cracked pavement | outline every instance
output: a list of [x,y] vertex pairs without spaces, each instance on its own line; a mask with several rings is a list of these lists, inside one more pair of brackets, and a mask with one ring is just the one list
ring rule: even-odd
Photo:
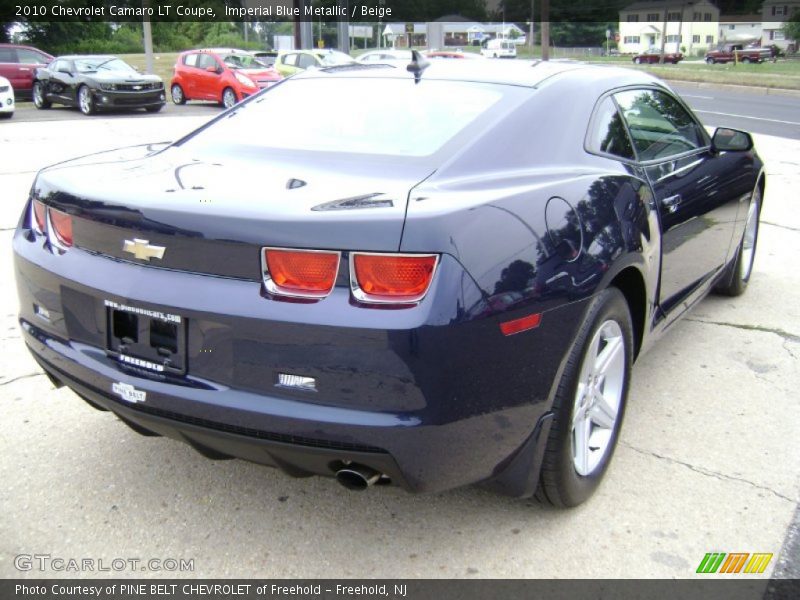
[[765,576],[797,573],[797,546],[784,541],[797,539],[797,510],[800,487],[800,275],[793,261],[800,253],[800,213],[794,205],[799,176],[796,166],[783,159],[800,153],[800,142],[764,136],[755,136],[769,176],[755,268],[748,294],[739,299],[709,297],[637,362],[620,445],[606,480],[590,503],[568,512],[544,508],[534,501],[503,498],[474,487],[431,496],[413,496],[394,488],[377,488],[362,494],[348,493],[330,480],[315,478],[294,480],[275,471],[240,461],[211,462],[177,441],[140,437],[109,414],[95,411],[66,389],[54,390],[25,351],[17,327],[9,242],[35,171],[47,163],[107,146],[110,138],[118,146],[173,137],[201,122],[196,118],[81,120],[82,137],[75,139],[75,123],[9,123],[0,130],[0,140],[16,150],[0,168],[4,207],[0,215],[0,276],[6,284],[0,299],[0,416],[0,481],[0,576],[74,576],[70,573],[17,573],[12,558],[19,553],[45,553],[65,557],[194,558],[197,577],[691,577],[706,552],[770,552],[776,554]]

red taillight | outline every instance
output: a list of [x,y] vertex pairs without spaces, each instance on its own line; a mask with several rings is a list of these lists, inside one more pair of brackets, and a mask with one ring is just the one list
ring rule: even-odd
[[319,298],[327,296],[333,289],[338,271],[340,256],[339,252],[304,250],[292,250],[269,248],[264,248],[263,253],[265,272],[265,283],[269,292],[279,295],[302,297]]
[[50,208],[49,213],[50,224],[52,225],[53,231],[58,242],[65,247],[71,247],[73,244],[73,240],[72,217],[66,213]]
[[45,223],[46,219],[46,209],[45,205],[41,202],[37,200],[33,200],[33,221],[35,221],[31,224],[38,228],[38,233],[44,233],[46,225]]
[[434,255],[363,254],[351,253],[352,267],[351,279],[354,295],[359,301],[378,303],[411,303],[420,301],[426,293],[431,283],[436,266],[438,257]]

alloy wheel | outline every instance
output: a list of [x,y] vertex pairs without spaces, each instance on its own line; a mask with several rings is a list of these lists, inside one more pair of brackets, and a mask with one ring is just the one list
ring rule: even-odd
[[742,248],[740,277],[744,281],[748,281],[751,273],[754,260],[755,249],[758,227],[758,201],[751,201],[749,209],[745,229]]
[[79,95],[79,105],[81,112],[87,115],[91,114],[93,111],[93,102],[89,88],[85,86],[80,88]]
[[223,106],[226,108],[230,108],[236,104],[236,95],[232,89],[229,88],[224,91],[223,96]]
[[43,95],[41,85],[37,82],[33,87],[33,102],[36,108],[41,108],[43,104]]
[[185,101],[183,92],[182,88],[178,85],[174,85],[171,90],[171,95],[172,99],[175,104],[181,104]]
[[621,326],[614,320],[606,320],[597,330],[586,350],[582,362],[574,401],[572,417],[572,455],[574,468],[579,475],[587,476],[592,474],[609,450],[617,421],[625,383],[625,342]]

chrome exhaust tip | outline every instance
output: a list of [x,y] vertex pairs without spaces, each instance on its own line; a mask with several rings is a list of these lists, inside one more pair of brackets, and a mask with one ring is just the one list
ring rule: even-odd
[[358,491],[362,491],[373,485],[379,481],[381,477],[380,473],[368,467],[354,464],[351,464],[337,471],[335,475],[337,482],[349,490]]

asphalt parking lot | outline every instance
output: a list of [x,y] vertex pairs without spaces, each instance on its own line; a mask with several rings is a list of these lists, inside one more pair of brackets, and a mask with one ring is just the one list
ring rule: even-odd
[[[585,506],[563,512],[469,487],[433,496],[413,496],[389,486],[351,494],[327,478],[292,479],[279,472],[240,461],[211,462],[177,441],[140,437],[109,414],[95,411],[66,389],[54,390],[25,350],[19,334],[10,245],[12,235],[36,170],[55,161],[110,147],[172,139],[205,121],[209,114],[165,114],[85,118],[79,130],[71,120],[5,122],[0,127],[0,276],[5,294],[0,295],[0,482],[0,577],[82,576],[76,572],[18,571],[14,558],[21,554],[46,554],[67,559],[194,559],[193,572],[147,571],[146,576],[251,577],[691,577],[706,552],[774,553],[765,575],[741,577],[797,576],[797,510],[800,497],[800,304],[800,213],[796,206],[800,172],[800,141],[757,134],[755,144],[767,162],[768,182],[755,270],[747,295],[738,299],[708,298],[636,364],[627,414],[614,464],[598,493]],[[142,574],[127,570],[94,576]]]

